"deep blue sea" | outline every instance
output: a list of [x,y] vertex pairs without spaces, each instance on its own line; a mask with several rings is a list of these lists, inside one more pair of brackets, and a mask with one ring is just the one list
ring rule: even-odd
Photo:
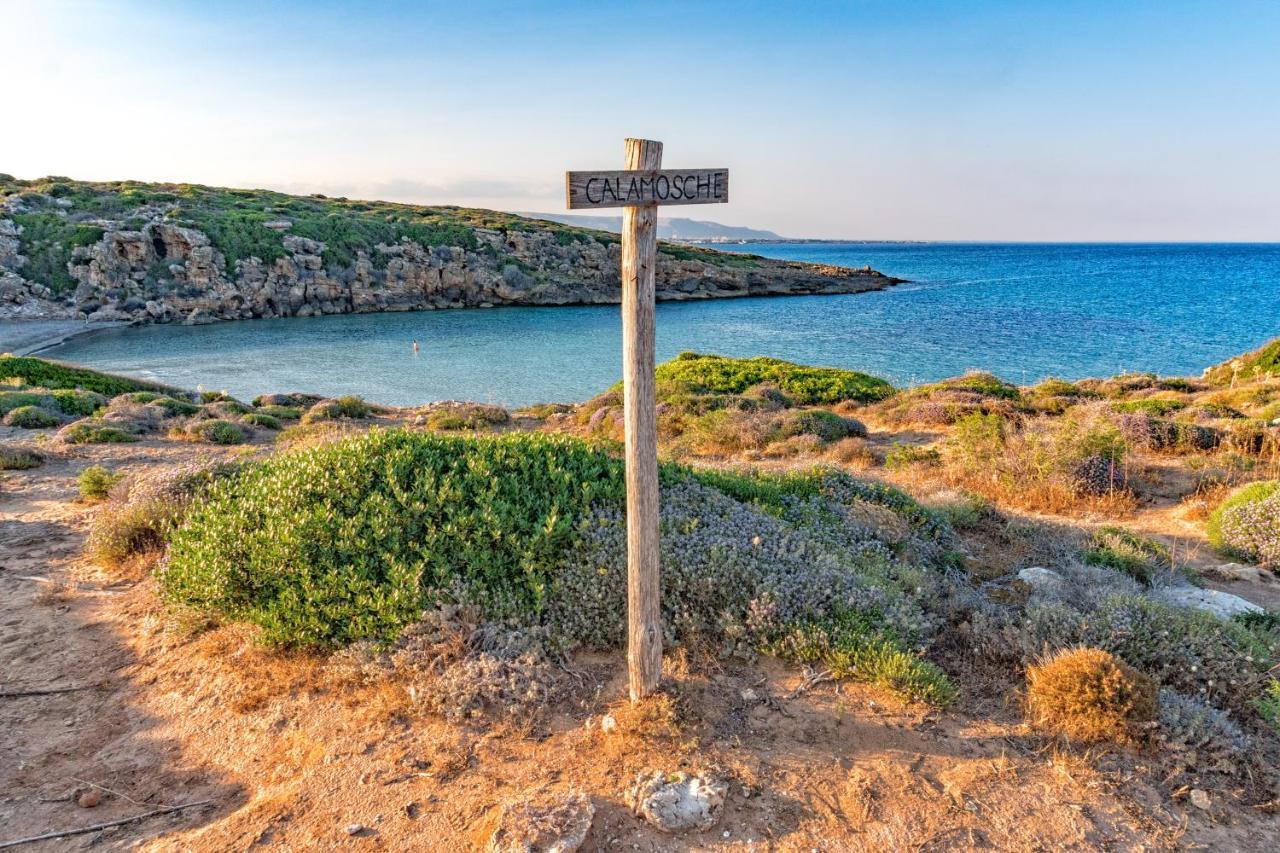
[[[989,370],[1022,385],[1050,376],[1076,378],[1136,370],[1186,376],[1280,334],[1280,244],[1066,244],[874,243],[776,244],[727,247],[773,257],[872,268],[912,281],[884,291],[843,296],[786,297],[658,304],[657,341],[660,360],[688,349],[737,356],[767,355],[803,363],[861,369],[905,386],[975,369]],[[256,321],[193,327],[155,326],[95,333],[44,352],[47,356],[182,386],[228,391],[244,399],[268,391],[306,390],[329,395],[356,393],[378,402],[406,405],[444,399],[470,399],[514,405],[588,399],[620,378],[620,320],[617,306],[549,308],[518,307]]]

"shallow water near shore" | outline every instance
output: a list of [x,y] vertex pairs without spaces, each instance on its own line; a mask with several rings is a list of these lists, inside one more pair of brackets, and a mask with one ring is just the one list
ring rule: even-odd
[[[867,294],[660,303],[657,316],[659,360],[689,349],[738,356],[768,355],[798,362],[864,370],[905,386],[983,368],[1023,385],[1050,376],[1076,378],[1135,370],[1186,376],[1280,334],[1280,244],[825,244],[778,243],[723,247],[778,258],[871,267],[912,282]],[[270,391],[306,390],[328,395],[357,394],[381,403],[408,405],[443,399],[470,399],[510,405],[587,399],[620,378],[621,328],[617,305],[551,308],[522,307],[281,319],[193,327],[157,326],[95,332],[46,350],[41,355],[187,387],[226,390],[244,399]]]

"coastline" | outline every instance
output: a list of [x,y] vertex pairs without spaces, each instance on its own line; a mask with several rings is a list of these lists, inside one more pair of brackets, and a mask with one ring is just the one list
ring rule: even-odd
[[5,319],[0,321],[0,355],[5,353],[17,356],[25,356],[34,354],[88,333],[131,325],[123,322],[87,322],[83,320],[39,320]]

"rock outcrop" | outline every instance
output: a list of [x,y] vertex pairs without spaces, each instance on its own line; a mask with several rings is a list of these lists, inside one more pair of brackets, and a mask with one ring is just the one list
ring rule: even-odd
[[[475,229],[476,247],[424,246],[406,239],[355,254],[354,263],[340,267],[324,263],[325,243],[287,233],[289,220],[272,221],[271,227],[283,233],[284,255],[267,262],[252,256],[229,264],[207,233],[167,222],[158,212],[139,226],[138,219],[94,222],[104,230],[98,242],[74,248],[66,269],[75,286],[56,293],[45,283],[23,277],[22,229],[0,206],[0,317],[195,324],[242,319],[510,305],[557,305],[619,302],[619,244],[592,239],[565,241],[551,230],[509,230]],[[658,299],[675,300],[798,294],[843,294],[883,288],[898,281],[873,271],[741,257],[722,258],[677,250],[661,253],[657,274]]]

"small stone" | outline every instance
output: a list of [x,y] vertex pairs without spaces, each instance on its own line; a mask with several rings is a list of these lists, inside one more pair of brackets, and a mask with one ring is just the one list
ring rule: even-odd
[[1193,806],[1199,809],[1206,811],[1210,810],[1210,798],[1207,792],[1201,789],[1193,789],[1190,793],[1190,800]]
[[83,808],[93,808],[98,806],[101,801],[101,796],[97,790],[90,790],[82,793],[78,796],[76,801],[79,806]]
[[524,800],[504,805],[500,814],[498,825],[490,839],[488,847],[489,853],[529,853],[534,850],[543,853],[575,853],[584,842],[594,820],[594,807],[586,793],[575,791],[540,802]]
[[755,690],[751,688],[745,688],[739,693],[744,702],[751,703],[758,701],[758,696]]
[[1065,580],[1058,572],[1042,567],[1028,567],[1019,571],[1017,575],[1018,579],[1029,586],[1034,591],[1048,591],[1057,589],[1063,586]]
[[669,773],[654,771],[641,773],[626,794],[626,800],[636,814],[663,832],[677,832],[708,829],[718,821],[722,811],[728,787],[725,782],[683,772]]
[[617,731],[618,725],[616,718],[612,715],[604,715],[601,719],[601,731],[606,734],[611,734]]
[[364,825],[357,823],[352,823],[344,827],[344,832],[348,835],[355,836],[365,831]]

